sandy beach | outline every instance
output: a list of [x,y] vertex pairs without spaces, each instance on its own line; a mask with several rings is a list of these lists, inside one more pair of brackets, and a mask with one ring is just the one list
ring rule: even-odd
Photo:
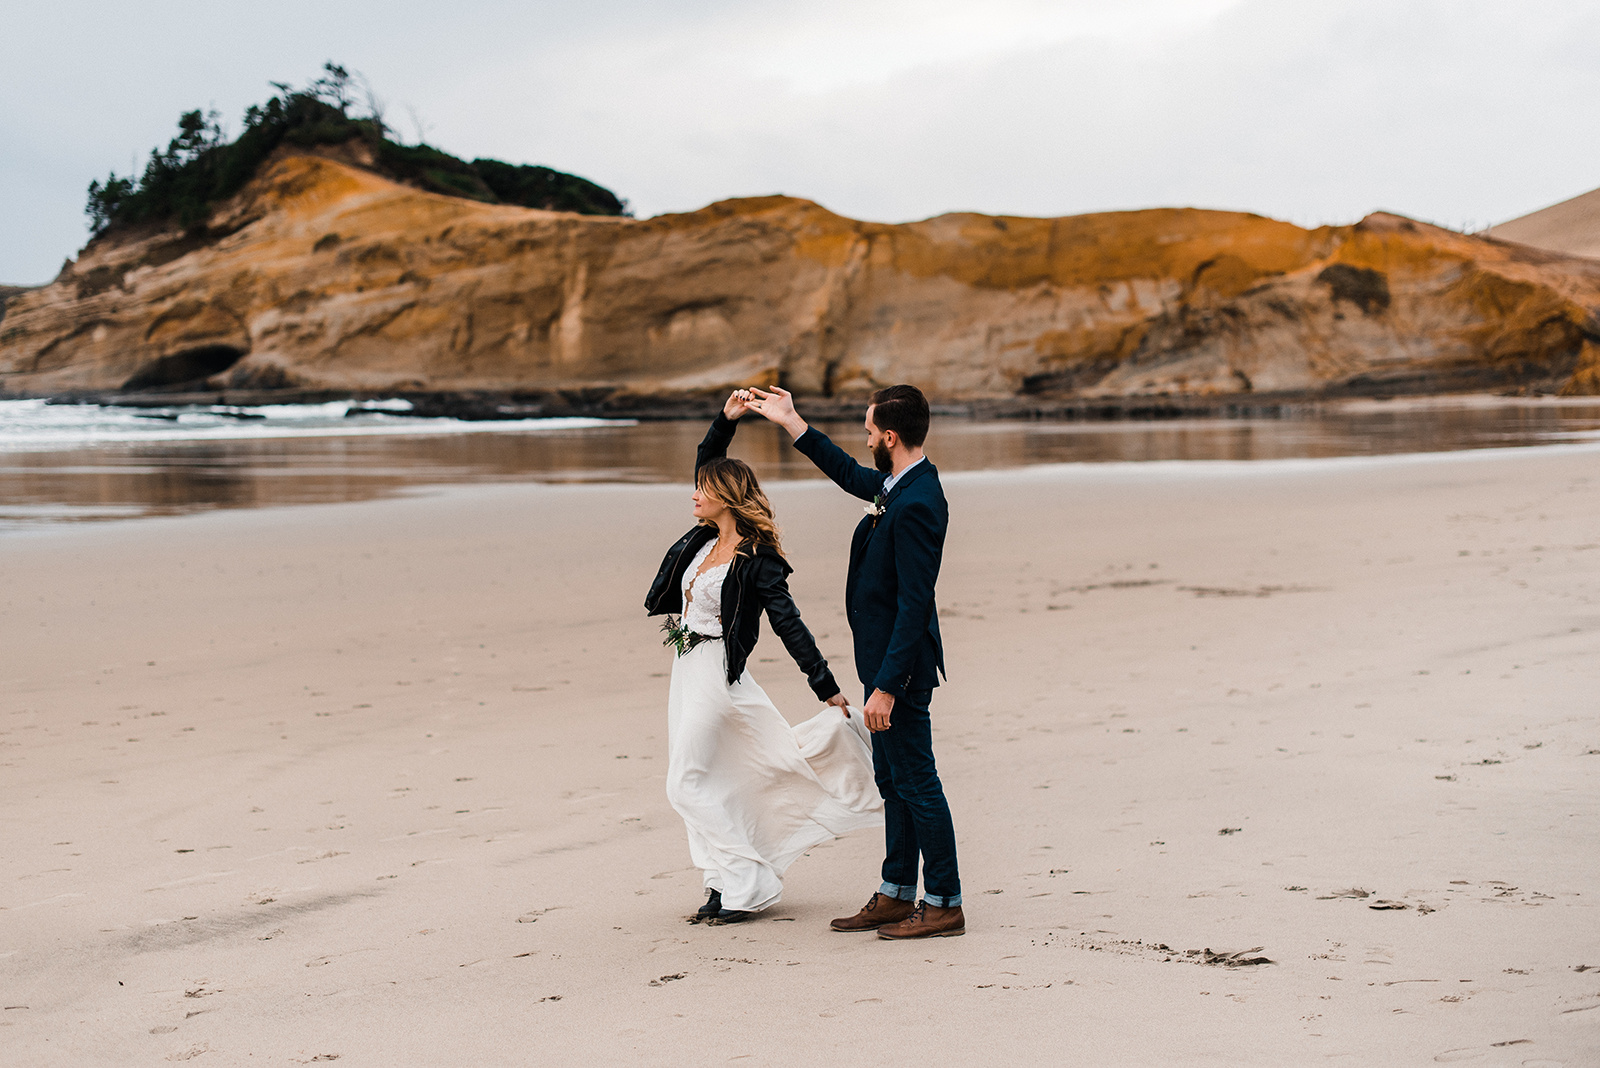
[[[1586,1066],[1600,1061],[1600,448],[1579,446],[1378,459],[1080,465],[948,476],[952,529],[939,594],[951,678],[934,698],[935,739],[960,841],[968,934],[906,945],[828,931],[876,888],[882,840],[872,831],[820,846],[791,869],[782,903],[745,926],[688,926],[701,886],[663,788],[667,652],[639,606],[662,551],[688,524],[688,486],[476,486],[383,500],[65,527],[0,540],[0,1055],[8,1065],[248,1064],[461,1065],[921,1064]],[[800,607],[841,678],[853,677],[841,603],[848,536],[861,507],[827,484],[773,484]],[[751,668],[793,722],[818,706],[770,634]]]

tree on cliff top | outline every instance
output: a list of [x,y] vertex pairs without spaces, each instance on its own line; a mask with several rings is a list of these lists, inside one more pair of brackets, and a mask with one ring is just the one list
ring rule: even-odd
[[[583,178],[546,168],[481,159],[468,163],[426,144],[404,145],[390,139],[381,104],[364,77],[328,61],[321,76],[301,90],[273,82],[279,93],[262,105],[251,105],[243,115],[244,128],[237,140],[227,141],[216,112],[184,112],[165,151],[153,150],[142,177],[110,175],[90,183],[85,210],[95,235],[126,224],[176,222],[187,229],[203,225],[212,206],[239,191],[276,148],[285,144],[308,148],[364,140],[371,149],[375,169],[394,179],[438,193],[489,202],[598,215],[627,215],[627,204],[609,190]],[[365,98],[367,115],[351,114],[359,96]]]

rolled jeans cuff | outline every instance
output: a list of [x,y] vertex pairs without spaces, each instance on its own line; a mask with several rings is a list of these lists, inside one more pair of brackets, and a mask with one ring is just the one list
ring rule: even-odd
[[950,908],[959,907],[962,903],[962,895],[958,893],[953,895],[944,896],[925,894],[923,900],[926,905],[941,908]]
[[884,882],[880,888],[879,893],[887,897],[905,901],[916,901],[916,885],[905,886]]

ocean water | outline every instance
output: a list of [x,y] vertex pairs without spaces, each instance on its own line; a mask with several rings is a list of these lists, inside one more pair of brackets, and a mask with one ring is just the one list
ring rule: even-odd
[[[407,416],[408,401],[143,409],[0,400],[0,533],[78,522],[179,514],[217,508],[241,508],[369,499],[428,485],[485,482],[687,482],[704,423],[562,419],[479,422]],[[1042,463],[1273,461],[1541,445],[1600,440],[1600,399],[1458,397],[1411,400],[1349,402],[1289,419],[1054,422],[937,417],[927,448],[944,471],[1007,469]],[[741,426],[732,453],[751,462],[764,480],[819,477],[779,428],[753,418]],[[821,423],[819,428],[865,459],[861,423]]]
[[594,419],[535,419],[472,423],[446,418],[417,418],[406,415],[413,407],[409,400],[385,400],[251,406],[193,406],[162,408],[123,408],[81,404],[53,405],[41,400],[0,401],[0,452],[64,450],[87,446],[265,440],[269,439],[451,434],[456,433],[524,433],[607,425],[607,421]]

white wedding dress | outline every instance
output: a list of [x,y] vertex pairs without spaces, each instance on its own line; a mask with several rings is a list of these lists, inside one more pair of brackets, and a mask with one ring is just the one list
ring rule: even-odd
[[[852,830],[882,824],[882,801],[874,782],[870,737],[858,708],[847,717],[834,705],[792,728],[746,669],[736,683],[728,684],[724,642],[703,641],[674,661],[669,690],[667,795],[686,823],[691,860],[703,873],[705,886],[720,892],[724,910],[758,911],[779,900],[783,872],[808,848]],[[719,612],[726,564],[697,575],[714,542],[708,542],[684,573],[684,627],[719,640],[723,632]]]

